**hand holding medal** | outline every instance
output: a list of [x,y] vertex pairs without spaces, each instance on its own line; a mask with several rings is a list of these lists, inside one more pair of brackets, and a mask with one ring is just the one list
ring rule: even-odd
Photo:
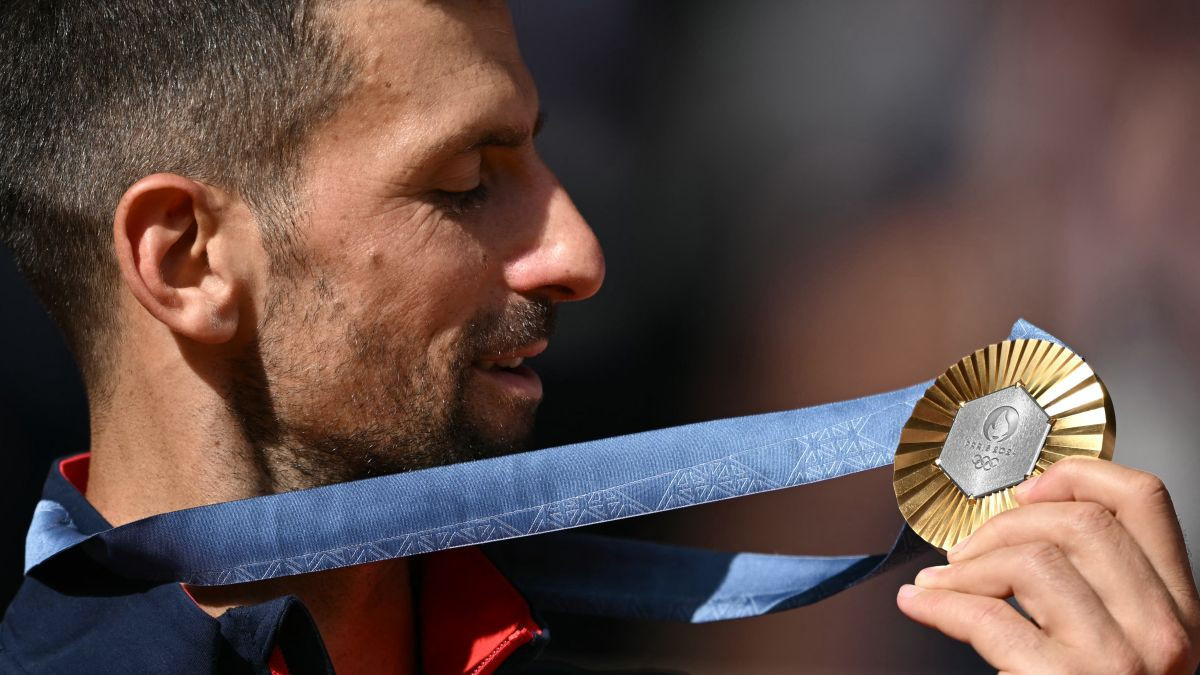
[[[1115,438],[1113,407],[1104,386],[1083,360],[1063,347],[1041,340],[1014,340],[981,349],[952,367],[929,388],[903,430],[896,458],[894,484],[901,511],[915,532],[938,549],[948,550],[949,565],[925,569],[898,594],[898,605],[907,616],[972,645],[990,664],[1005,672],[1184,672],[1200,650],[1200,605],[1175,512],[1164,486],[1155,476],[1093,458],[1111,459]],[[1004,600],[1015,596],[1029,620]]]

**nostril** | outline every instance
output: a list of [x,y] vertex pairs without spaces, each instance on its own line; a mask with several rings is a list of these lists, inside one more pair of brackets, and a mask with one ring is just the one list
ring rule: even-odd
[[551,297],[555,300],[560,302],[565,301],[570,301],[578,299],[579,294],[571,287],[564,285],[553,285],[548,289]]

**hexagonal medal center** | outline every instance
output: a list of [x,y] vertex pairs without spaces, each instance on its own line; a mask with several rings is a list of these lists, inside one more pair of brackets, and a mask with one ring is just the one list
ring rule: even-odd
[[1021,482],[1032,472],[1046,439],[1050,426],[1049,417],[1019,383],[966,403],[958,411],[938,460],[938,465],[958,488],[970,498],[980,498]]

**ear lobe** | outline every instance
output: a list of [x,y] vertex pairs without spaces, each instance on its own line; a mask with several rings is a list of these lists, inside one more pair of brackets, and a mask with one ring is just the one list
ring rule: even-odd
[[123,279],[140,304],[153,316],[176,334],[201,343],[220,344],[233,338],[238,328],[238,293],[240,280],[221,255],[212,255],[224,233],[223,211],[214,205],[210,187],[173,174],[155,174],[141,179],[127,190],[117,208],[114,219],[114,244]]

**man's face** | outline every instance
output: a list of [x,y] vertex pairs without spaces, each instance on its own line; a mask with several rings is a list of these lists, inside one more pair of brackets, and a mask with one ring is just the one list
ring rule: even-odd
[[259,336],[236,368],[232,406],[281,490],[465,460],[519,449],[527,438],[542,392],[538,375],[520,362],[546,348],[556,303],[592,296],[602,281],[604,264],[597,240],[531,145],[540,112],[535,87],[520,57],[504,5],[344,2],[333,14],[360,62],[359,82],[334,118],[316,133],[305,165],[294,251],[298,264],[273,278],[260,299]]

